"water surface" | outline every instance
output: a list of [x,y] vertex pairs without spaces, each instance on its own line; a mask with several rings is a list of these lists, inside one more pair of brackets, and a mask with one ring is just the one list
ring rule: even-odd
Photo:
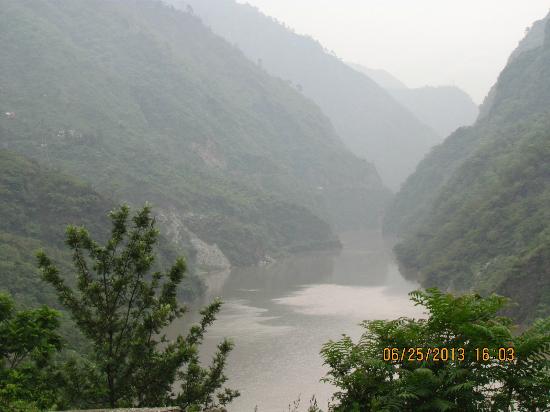
[[[288,411],[288,405],[298,398],[302,398],[302,411],[314,393],[324,410],[334,388],[318,381],[326,372],[319,353],[322,344],[330,339],[337,339],[344,333],[357,338],[361,333],[360,322],[367,319],[387,319],[402,316],[420,316],[420,311],[409,302],[407,294],[418,286],[400,275],[389,246],[383,241],[378,233],[348,233],[341,236],[344,247],[341,252],[319,252],[293,256],[265,267],[239,268],[230,272],[211,274],[206,277],[208,288],[206,299],[221,296],[225,303],[218,319],[208,332],[202,352],[206,362],[221,338],[230,337],[236,346],[230,357],[227,368],[228,386],[241,391],[242,396],[229,407],[229,411],[253,411],[256,405],[259,412],[277,412]],[[171,335],[181,331],[184,326],[181,322],[172,326]]]

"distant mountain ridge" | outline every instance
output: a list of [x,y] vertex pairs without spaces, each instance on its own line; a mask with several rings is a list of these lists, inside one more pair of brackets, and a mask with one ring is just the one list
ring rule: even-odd
[[391,95],[366,76],[358,72],[327,51],[317,42],[309,37],[298,35],[283,25],[249,5],[237,3],[233,0],[173,0],[169,2],[184,10],[189,7],[214,31],[242,50],[247,57],[271,74],[289,82],[318,105],[331,120],[344,143],[356,154],[374,163],[385,184],[395,190],[415,168],[417,164],[435,143],[440,140],[436,133],[420,121],[408,110],[393,99]]
[[406,107],[422,121],[438,133],[443,139],[460,127],[464,126],[468,126],[474,123],[478,115],[479,111],[478,107],[468,95],[460,89],[454,86],[426,86],[421,88],[389,90],[389,91],[394,98]]
[[403,83],[385,70],[375,70],[356,64],[350,64],[354,68],[370,77],[386,90],[400,103],[409,110],[421,121],[430,127],[443,139],[459,127],[474,124],[480,110],[468,94],[455,86],[428,86],[417,88],[409,88]]
[[366,75],[380,86],[387,90],[404,89],[408,89],[407,85],[387,71],[382,69],[373,69],[359,64],[348,62],[347,64],[351,67],[360,72]]

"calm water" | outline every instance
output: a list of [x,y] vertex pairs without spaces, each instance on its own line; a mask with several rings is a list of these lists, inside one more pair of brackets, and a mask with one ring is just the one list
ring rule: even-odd
[[[419,310],[410,304],[406,293],[416,288],[416,284],[406,280],[400,275],[390,250],[377,233],[349,233],[342,236],[344,247],[340,253],[328,252],[294,256],[266,267],[247,268],[209,275],[206,280],[209,287],[207,299],[216,296],[221,296],[226,304],[206,338],[203,353],[206,362],[221,337],[232,338],[236,346],[230,357],[227,370],[229,378],[228,387],[241,390],[242,396],[230,406],[229,411],[253,411],[257,404],[259,412],[280,412],[288,410],[288,405],[298,398],[302,399],[300,411],[305,409],[314,393],[323,408],[334,389],[318,380],[327,372],[318,353],[322,344],[330,339],[337,339],[343,332],[357,338],[362,330],[358,325],[364,319],[384,319],[402,316],[420,316]],[[185,326],[180,323],[173,326],[169,334],[175,334]]]

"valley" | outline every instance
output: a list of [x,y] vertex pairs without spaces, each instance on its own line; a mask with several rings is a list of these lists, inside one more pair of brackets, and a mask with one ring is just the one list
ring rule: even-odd
[[[265,10],[283,10],[338,44],[340,33],[331,32],[322,14],[333,9],[330,23],[340,22],[342,33],[369,32],[363,23],[385,15],[387,5],[331,5],[299,6],[255,0],[251,4],[230,0],[0,0],[0,405],[2,411],[86,410],[170,406],[182,412],[308,412],[549,410],[550,404],[550,32],[548,15],[518,31],[524,14],[510,15],[518,42],[514,50],[504,44],[505,29],[495,25],[494,41],[509,57],[478,107],[468,77],[484,75],[486,66],[498,64],[476,58],[491,55],[484,42],[471,43],[441,14],[441,40],[426,37],[402,9],[385,23],[389,30],[374,39],[350,35],[341,56],[306,31],[294,28]],[[473,50],[462,66],[437,65],[442,75],[428,84],[419,82],[423,70],[432,73],[422,47],[448,57],[447,49]],[[469,354],[459,362],[381,357],[385,350],[405,353],[405,348],[463,350]],[[417,50],[404,50],[408,35],[428,43]],[[494,363],[500,350],[514,350],[514,361]],[[476,349],[487,348],[487,359],[475,358]],[[376,61],[386,54],[387,70]],[[421,18],[431,28],[430,13]]]

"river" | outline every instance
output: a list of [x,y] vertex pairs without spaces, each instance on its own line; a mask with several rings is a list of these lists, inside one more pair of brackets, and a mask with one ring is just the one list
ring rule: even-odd
[[[387,319],[402,316],[420,316],[421,312],[409,302],[408,293],[418,286],[414,283],[404,279],[400,274],[390,249],[378,233],[368,233],[346,233],[341,236],[343,248],[340,252],[317,252],[292,256],[264,267],[241,268],[226,272],[207,275],[205,280],[208,286],[205,300],[219,295],[225,302],[218,319],[210,329],[201,351],[206,362],[222,337],[231,338],[236,344],[227,364],[228,386],[241,391],[242,395],[228,408],[230,412],[253,412],[256,405],[258,412],[281,412],[290,410],[288,405],[301,398],[301,410],[305,410],[313,394],[324,411],[334,388],[319,381],[326,372],[319,353],[322,344],[330,339],[337,339],[344,333],[356,338],[361,334],[360,321],[370,319]],[[197,319],[192,313],[186,321],[173,324],[168,334],[172,336],[182,331],[189,319]]]

